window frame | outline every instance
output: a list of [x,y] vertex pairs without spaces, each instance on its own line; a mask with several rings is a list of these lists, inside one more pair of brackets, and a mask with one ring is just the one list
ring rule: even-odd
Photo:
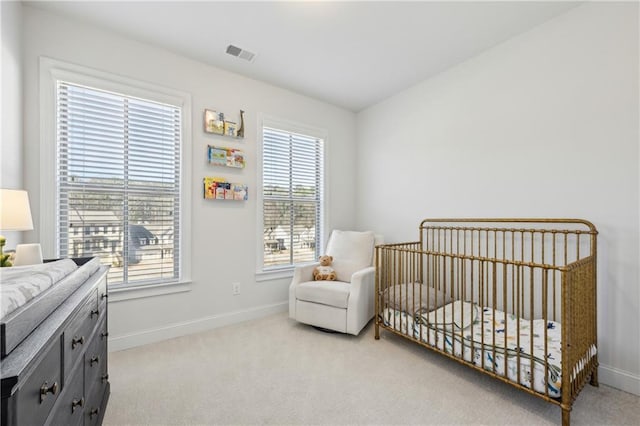
[[329,199],[328,194],[329,182],[328,165],[329,155],[328,130],[301,123],[264,114],[258,114],[258,132],[256,144],[257,149],[256,198],[257,222],[256,231],[256,281],[265,281],[291,277],[296,266],[312,263],[308,262],[291,265],[264,268],[264,243],[263,176],[264,172],[263,167],[263,129],[267,127],[317,138],[323,140],[322,153],[323,157],[322,180],[323,192],[320,209],[321,213],[320,224],[320,241],[315,242],[319,247],[318,252],[323,253],[325,244],[327,225],[329,221]]
[[102,90],[114,92],[176,106],[182,108],[180,152],[180,238],[179,242],[180,250],[179,262],[180,266],[180,274],[177,280],[139,284],[123,284],[109,287],[111,292],[134,291],[134,298],[140,297],[141,292],[164,294],[173,292],[188,291],[187,287],[191,279],[191,175],[191,94],[96,70],[44,57],[40,57],[40,182],[39,231],[42,250],[46,257],[59,258],[59,237],[56,233],[59,207],[57,181],[57,142],[56,138],[57,114],[57,81],[62,80]]

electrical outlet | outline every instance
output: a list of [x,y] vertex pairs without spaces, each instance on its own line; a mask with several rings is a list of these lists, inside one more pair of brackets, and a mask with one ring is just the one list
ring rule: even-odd
[[240,293],[240,283],[233,283],[232,286],[233,295],[239,295]]

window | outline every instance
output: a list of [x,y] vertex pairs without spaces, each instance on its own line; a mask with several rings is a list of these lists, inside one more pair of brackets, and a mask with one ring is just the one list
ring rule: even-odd
[[293,132],[278,123],[271,124],[266,121],[263,125],[262,144],[262,270],[267,271],[315,261],[321,249],[323,230],[324,185],[324,138],[303,133]]
[[[103,264],[111,265],[108,277],[110,285],[137,285],[178,281],[181,276],[180,248],[181,226],[181,169],[182,111],[181,106],[132,96],[59,79],[56,83],[56,137],[57,181],[57,251],[60,257],[75,257],[98,256]],[[85,231],[80,235],[74,231],[81,227]]]

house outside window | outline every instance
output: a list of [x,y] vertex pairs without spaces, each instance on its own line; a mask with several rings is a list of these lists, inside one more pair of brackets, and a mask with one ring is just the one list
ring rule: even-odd
[[263,120],[262,134],[261,231],[261,272],[289,269],[297,265],[315,261],[321,251],[324,232],[324,182],[325,132],[286,122],[270,119]]

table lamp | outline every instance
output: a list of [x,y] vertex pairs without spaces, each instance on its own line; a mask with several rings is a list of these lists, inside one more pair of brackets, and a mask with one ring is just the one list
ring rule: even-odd
[[[0,230],[5,231],[18,231],[33,230],[33,225],[29,201],[27,192],[23,190],[0,189]],[[3,253],[3,248],[6,242],[6,238],[0,235],[0,266],[11,266],[11,262],[8,260],[9,256]]]

